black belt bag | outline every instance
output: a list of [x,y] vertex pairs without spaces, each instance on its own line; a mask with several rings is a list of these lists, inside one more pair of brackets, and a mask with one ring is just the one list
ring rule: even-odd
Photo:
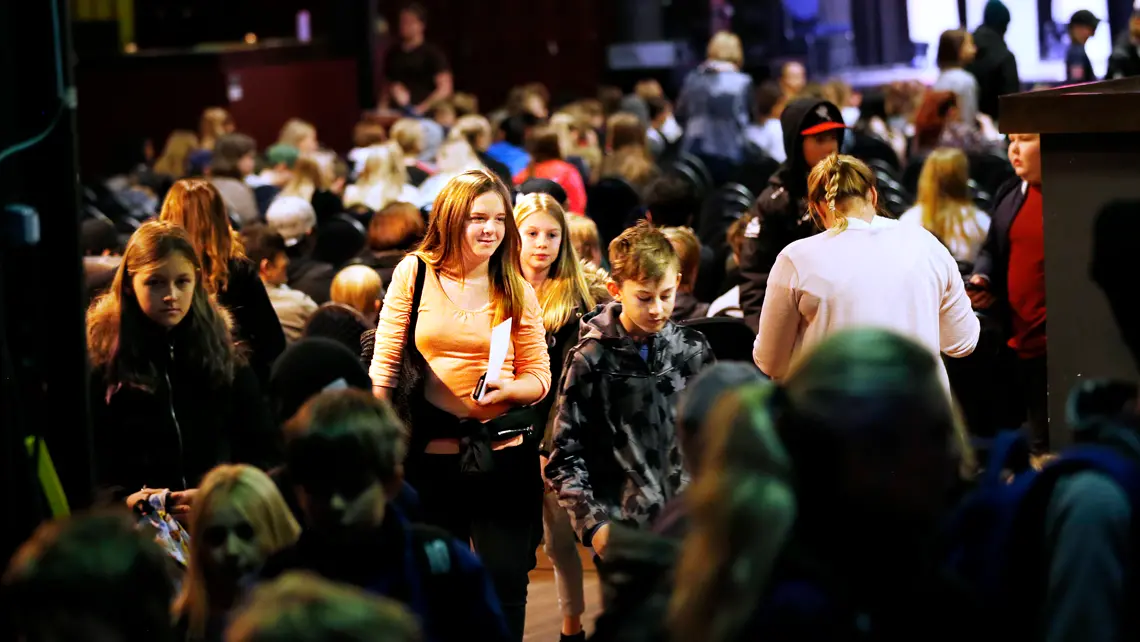
[[459,443],[459,461],[460,471],[465,474],[485,474],[494,470],[492,443],[522,436],[526,442],[533,435],[534,427],[541,422],[540,412],[533,406],[513,408],[492,420],[485,422],[472,419],[461,419],[425,401],[419,405],[415,414],[413,434],[419,433],[415,452],[421,452],[432,439],[457,439]]

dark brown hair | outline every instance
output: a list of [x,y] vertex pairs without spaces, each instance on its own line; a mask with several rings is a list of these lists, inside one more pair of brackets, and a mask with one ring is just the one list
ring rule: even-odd
[[946,30],[940,36],[936,59],[936,63],[939,69],[944,70],[961,66],[961,51],[966,40],[970,37],[969,32],[964,29]]
[[527,148],[532,157],[532,169],[535,164],[551,160],[561,160],[562,156],[558,131],[553,127],[546,125],[541,125],[532,130],[527,142]]
[[215,143],[210,164],[210,172],[212,176],[240,179],[244,178],[239,169],[239,163],[243,157],[256,152],[256,143],[251,137],[238,133],[222,135]]
[[424,235],[426,226],[418,208],[407,202],[396,202],[388,205],[373,215],[368,228],[368,245],[371,250],[377,252],[395,249],[411,249]]

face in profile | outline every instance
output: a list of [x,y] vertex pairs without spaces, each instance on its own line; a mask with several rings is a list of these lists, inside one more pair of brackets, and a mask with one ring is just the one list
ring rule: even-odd
[[676,293],[680,283],[680,276],[677,268],[671,265],[658,281],[646,281],[627,280],[618,285],[612,282],[608,284],[612,296],[622,304],[622,316],[631,335],[637,335],[641,337],[660,332],[668,322],[674,309]]
[[520,228],[521,242],[521,260],[523,265],[531,270],[541,273],[549,269],[557,258],[561,247],[562,239],[562,232],[561,227],[555,218],[546,212],[534,212],[525,218]]
[[334,538],[349,537],[356,533],[366,532],[380,525],[383,519],[386,495],[383,485],[371,475],[363,475],[358,480],[339,473],[336,479],[309,484],[298,489],[298,497],[306,519],[306,526]]
[[186,257],[179,253],[175,253],[147,270],[136,272],[131,278],[131,287],[141,310],[150,320],[164,328],[171,329],[178,325],[186,316],[191,309],[197,278],[193,263]]
[[288,278],[288,273],[289,259],[286,253],[280,252],[271,259],[263,259],[260,269],[261,278],[267,285],[278,286],[285,284]]
[[973,35],[967,34],[962,44],[959,56],[962,64],[968,64],[974,61],[977,53],[977,49],[972,36]]
[[803,146],[804,158],[809,170],[815,167],[819,162],[832,155],[838,153],[839,147],[839,139],[838,134],[834,131],[831,131],[803,137]]
[[502,242],[506,232],[506,217],[510,215],[506,206],[499,194],[495,192],[488,192],[476,197],[467,218],[464,233],[464,253],[467,260],[477,264],[489,260]]
[[298,142],[297,149],[302,154],[311,154],[319,151],[319,145],[315,131],[310,131]]
[[235,585],[243,578],[257,571],[265,561],[265,555],[258,543],[254,525],[230,502],[221,501],[205,519],[207,523],[202,525],[201,550],[207,554],[202,561],[206,577],[213,583],[222,583]]
[[1018,177],[1033,185],[1041,184],[1040,137],[1036,134],[1011,134],[1008,152],[1009,159]]

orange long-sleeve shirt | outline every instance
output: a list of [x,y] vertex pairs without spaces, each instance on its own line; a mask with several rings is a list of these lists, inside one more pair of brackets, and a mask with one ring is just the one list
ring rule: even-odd
[[[435,272],[429,266],[420,302],[415,341],[428,366],[425,376],[425,397],[432,404],[456,416],[484,420],[494,419],[510,408],[509,404],[479,405],[470,397],[479,379],[487,370],[494,310],[493,305],[470,311],[460,308],[447,297]],[[409,318],[417,265],[416,257],[408,256],[395,268],[378,321],[375,350],[369,373],[374,386],[395,387]],[[528,373],[541,381],[544,396],[549,389],[551,376],[541,308],[533,289],[528,286],[525,290],[525,308],[521,319],[514,319],[515,332],[500,374],[500,382],[510,381]]]

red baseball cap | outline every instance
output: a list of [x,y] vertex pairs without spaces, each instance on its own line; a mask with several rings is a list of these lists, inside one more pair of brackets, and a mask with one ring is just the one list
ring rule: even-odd
[[839,129],[847,129],[840,111],[835,106],[828,102],[822,102],[807,113],[801,122],[801,135],[809,136]]

